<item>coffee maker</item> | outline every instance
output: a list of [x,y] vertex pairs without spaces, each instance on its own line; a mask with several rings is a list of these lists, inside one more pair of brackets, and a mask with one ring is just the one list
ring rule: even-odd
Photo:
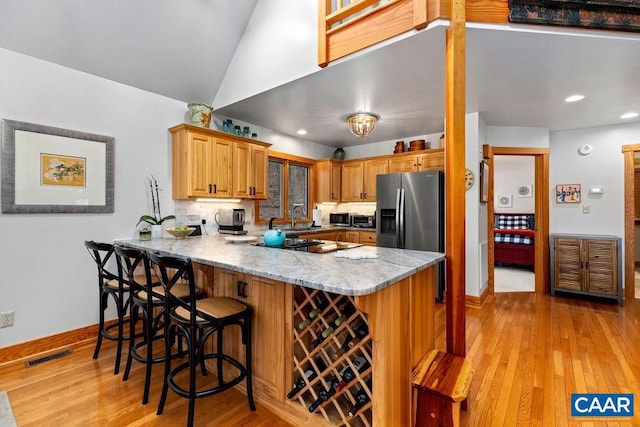
[[215,220],[218,225],[218,231],[222,234],[226,234],[243,235],[248,233],[244,230],[245,218],[245,209],[220,209],[215,215]]

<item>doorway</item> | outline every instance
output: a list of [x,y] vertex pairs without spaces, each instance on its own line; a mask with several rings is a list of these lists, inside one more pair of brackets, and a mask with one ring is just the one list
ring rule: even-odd
[[635,178],[636,162],[640,162],[640,160],[636,160],[636,156],[640,156],[640,144],[634,144],[630,145],[623,145],[622,150],[624,157],[624,188],[625,234],[624,239],[625,251],[624,267],[625,285],[625,298],[631,300],[636,298],[640,298],[640,293],[636,291],[637,287],[635,281],[635,253],[636,247],[635,238],[636,218],[640,213],[636,214],[635,201],[640,194],[636,195],[636,191],[640,190],[635,186]]
[[534,158],[534,183],[533,181],[535,234],[534,241],[534,285],[535,293],[549,293],[549,224],[548,220],[549,204],[549,148],[509,147],[493,147],[489,145],[483,145],[483,157],[489,162],[489,181],[487,209],[488,220],[487,225],[488,255],[488,291],[491,296],[495,293],[495,271],[494,266],[495,262],[494,203],[494,173],[495,161],[494,156],[530,156]]

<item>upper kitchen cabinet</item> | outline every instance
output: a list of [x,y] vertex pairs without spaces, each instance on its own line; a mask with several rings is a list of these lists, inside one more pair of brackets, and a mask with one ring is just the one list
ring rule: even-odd
[[385,174],[389,172],[389,162],[387,157],[381,158],[373,158],[366,160],[361,160],[345,161],[342,165],[342,202],[376,202],[376,176],[380,174]]
[[341,202],[341,162],[337,160],[328,159],[319,161],[316,164],[317,200],[319,202]]
[[404,172],[411,172],[433,170],[437,170],[444,171],[444,149],[433,149],[418,153],[413,153],[399,154],[391,156],[389,160],[389,173]]
[[[267,148],[270,144],[257,141],[250,141],[245,138],[188,124],[181,124],[169,129],[172,134],[173,199],[208,198],[266,198]],[[241,195],[234,194],[242,184],[245,192]]]
[[233,149],[233,197],[249,199],[255,199],[266,200],[267,196],[268,168],[268,157],[267,148],[263,146],[250,143],[235,141]]

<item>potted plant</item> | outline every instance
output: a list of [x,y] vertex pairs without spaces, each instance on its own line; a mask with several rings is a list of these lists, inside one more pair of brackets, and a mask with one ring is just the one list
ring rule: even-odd
[[[136,226],[143,222],[148,223],[151,227],[151,233],[153,238],[162,238],[162,224],[168,220],[174,220],[176,219],[175,215],[169,215],[162,218],[160,206],[159,191],[157,181],[153,175],[147,178],[149,185],[153,211],[153,215],[142,215],[139,220]],[[142,231],[149,230],[145,227]]]

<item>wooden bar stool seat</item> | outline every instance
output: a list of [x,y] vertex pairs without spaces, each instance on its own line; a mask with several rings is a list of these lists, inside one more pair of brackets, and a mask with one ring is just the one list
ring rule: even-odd
[[416,427],[429,426],[440,426],[447,427],[460,425],[460,402],[467,398],[473,373],[471,362],[463,357],[437,350],[434,350],[424,355],[414,370],[412,383],[418,394],[417,400]]

